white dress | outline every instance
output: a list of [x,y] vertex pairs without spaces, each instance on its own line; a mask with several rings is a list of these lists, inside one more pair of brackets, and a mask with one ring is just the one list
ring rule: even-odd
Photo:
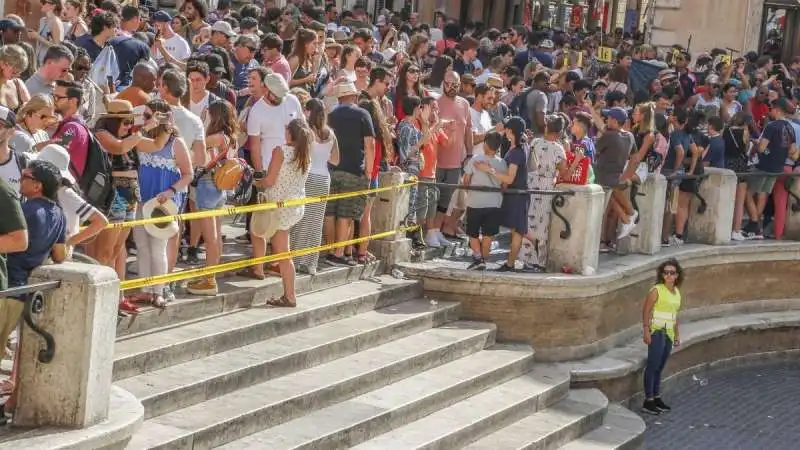
[[[269,188],[264,191],[268,201],[280,202],[294,199],[305,198],[305,189],[308,172],[303,173],[294,160],[295,150],[294,146],[284,145],[280,147],[283,152],[283,161],[275,185]],[[305,209],[305,205],[278,208],[275,214],[278,221],[278,225],[277,229],[285,231],[289,230],[301,220],[304,214]]]

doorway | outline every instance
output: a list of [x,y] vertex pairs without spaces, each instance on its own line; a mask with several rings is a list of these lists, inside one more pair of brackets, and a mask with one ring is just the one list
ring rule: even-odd
[[796,1],[791,2],[784,0],[774,0],[765,4],[762,17],[759,52],[771,56],[775,62],[782,62],[789,63],[800,50],[800,9]]

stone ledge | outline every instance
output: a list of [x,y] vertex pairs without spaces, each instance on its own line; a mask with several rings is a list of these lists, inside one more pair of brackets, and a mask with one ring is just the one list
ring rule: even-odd
[[545,274],[515,274],[458,270],[448,267],[446,261],[433,261],[421,263],[402,263],[397,266],[408,276],[423,278],[427,284],[438,287],[446,285],[452,293],[462,293],[472,295],[496,295],[501,293],[503,297],[530,298],[533,292],[538,298],[569,299],[595,296],[613,292],[640,281],[654,279],[654,270],[666,259],[677,258],[686,269],[711,265],[773,261],[791,261],[800,260],[800,242],[773,241],[751,242],[740,244],[720,246],[689,244],[677,249],[666,249],[655,255],[630,254],[601,264],[595,275],[586,276],[551,273]]
[[130,393],[116,386],[112,386],[109,411],[109,418],[103,422],[91,427],[76,430],[52,428],[40,428],[28,430],[21,430],[12,428],[8,435],[0,436],[0,450],[99,450],[120,450],[125,448],[136,430],[141,426],[144,415],[144,409],[140,401]]
[[[675,349],[665,370],[668,376],[708,362],[713,358],[720,360],[749,354],[800,349],[800,333],[796,333],[800,325],[800,311],[738,315],[686,323],[681,326],[682,345]],[[619,347],[587,360],[562,364],[571,371],[573,388],[598,388],[616,402],[628,399],[641,390],[641,378],[647,351],[646,346],[638,336],[623,347]]]

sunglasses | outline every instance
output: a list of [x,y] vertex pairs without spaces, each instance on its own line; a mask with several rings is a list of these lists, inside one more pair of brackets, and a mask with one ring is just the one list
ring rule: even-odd
[[152,119],[153,115],[153,114],[146,112],[144,112],[143,115],[144,120],[146,121]]
[[673,270],[665,270],[662,272],[664,276],[676,276],[677,274],[677,272]]
[[79,72],[78,71],[84,72],[92,70],[91,69],[91,67],[87,66],[77,66],[73,68],[73,71]]
[[408,69],[407,73],[412,74],[416,74],[420,73],[420,70],[417,68],[412,68]]
[[68,99],[71,97],[67,96],[63,96],[56,94],[52,94],[53,99],[57,101],[61,99]]
[[121,122],[123,126],[132,126],[134,123],[134,121],[132,120],[124,120]]

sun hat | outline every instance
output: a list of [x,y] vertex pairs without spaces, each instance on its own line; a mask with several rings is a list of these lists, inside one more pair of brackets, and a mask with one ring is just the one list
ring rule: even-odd
[[289,87],[285,79],[280,75],[276,73],[269,73],[264,79],[264,83],[272,94],[281,99],[285,97],[289,91]]
[[106,106],[106,112],[100,115],[101,118],[135,119],[135,115],[131,101],[114,99],[108,102]]
[[[143,219],[157,218],[160,217],[177,215],[179,213],[177,205],[170,199],[164,203],[159,203],[157,197],[144,203],[142,207],[142,213]],[[179,231],[178,221],[174,220],[170,222],[144,225],[145,231],[152,236],[159,239],[167,240],[176,235]]]
[[[277,215],[277,209],[270,209],[251,213],[250,231],[256,236],[266,239],[270,239],[276,233],[278,224]],[[258,203],[268,203],[265,193],[262,192],[258,194]]]
[[62,177],[67,179],[73,184],[77,183],[69,169],[70,161],[70,156],[67,150],[63,146],[56,144],[48,144],[36,155],[35,159],[38,160],[50,162],[59,169]]

